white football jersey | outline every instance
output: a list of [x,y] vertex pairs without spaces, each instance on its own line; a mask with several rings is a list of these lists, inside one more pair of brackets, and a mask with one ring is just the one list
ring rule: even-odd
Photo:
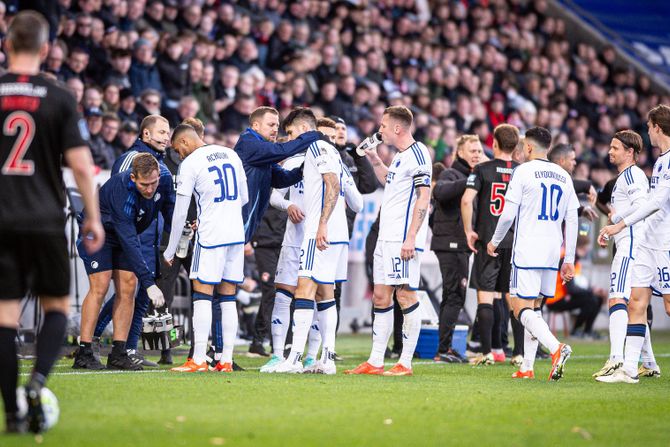
[[578,209],[580,205],[570,175],[558,165],[545,160],[536,159],[523,164],[514,169],[504,200],[519,205],[515,226],[512,264],[516,267],[524,269],[557,269],[559,264],[563,237],[562,225],[568,211]]
[[[648,248],[658,250],[670,250],[670,201],[666,201],[659,210],[645,219],[645,224],[642,230],[640,244]],[[651,197],[659,193],[661,188],[670,188],[670,149],[658,157],[654,165],[651,180],[650,191],[649,195]]]
[[314,237],[317,232],[324,201],[325,187],[322,175],[328,173],[334,173],[340,181],[340,191],[336,204],[328,221],[328,237],[329,243],[348,243],[349,239],[342,182],[343,171],[341,159],[337,149],[330,144],[322,140],[318,140],[311,144],[306,152],[303,171],[305,219],[304,224],[304,237]]
[[[617,214],[628,214],[634,202],[647,196],[649,189],[649,182],[643,171],[637,165],[632,165],[619,174],[612,191],[611,204]],[[625,249],[631,253],[625,255],[633,258],[632,251],[639,241],[644,223],[640,222],[618,233],[613,237],[618,250]]]
[[[295,247],[301,247],[304,236],[304,219],[302,222],[295,224],[288,218],[287,222],[282,246]],[[288,188],[288,200],[298,207],[304,214],[304,180],[300,180],[299,182],[293,185]],[[299,167],[305,161],[305,154],[303,153],[289,158],[284,163],[282,167],[287,170],[291,170]]]
[[240,243],[244,243],[245,238],[244,225],[242,217],[242,206],[248,202],[247,180],[240,158],[232,149],[217,145],[207,145],[197,149],[182,161],[179,167],[177,179],[177,194],[188,196],[195,195],[198,217],[197,240],[202,247],[209,248]]
[[[426,194],[430,193],[429,189],[431,182],[432,168],[430,155],[425,145],[420,142],[416,142],[406,150],[397,153],[392,160],[387,176],[381,208],[380,228],[378,241],[404,241],[411,222],[416,201],[415,184],[418,181],[428,186],[425,190]],[[416,249],[423,250],[426,242],[427,235],[428,219],[426,215],[416,237]]]

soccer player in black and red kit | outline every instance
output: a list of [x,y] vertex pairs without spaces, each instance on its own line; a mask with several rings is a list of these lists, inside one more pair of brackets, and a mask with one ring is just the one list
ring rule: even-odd
[[[70,275],[64,212],[65,201],[61,165],[63,159],[71,168],[87,209],[95,211],[88,215],[82,229],[86,237],[87,248],[92,251],[99,250],[104,238],[93,181],[93,165],[90,150],[87,144],[88,132],[77,110],[74,97],[62,86],[39,74],[40,65],[48,53],[49,27],[44,17],[33,11],[23,11],[14,17],[4,42],[9,62],[8,72],[0,78],[0,204],[0,330],[0,384],[6,417],[6,431],[19,433],[28,429],[36,433],[44,429],[44,415],[41,407],[40,392],[50,371],[59,354],[65,335],[69,305]],[[28,406],[27,422],[17,414],[16,390],[18,379],[18,360],[15,340],[20,316],[20,299],[28,294],[39,296],[44,313],[43,325],[37,339],[35,364],[26,391]]]
[[[501,325],[506,325],[504,302],[495,298],[496,293],[507,294],[509,290],[509,284],[511,268],[511,250],[513,239],[513,232],[509,232],[501,244],[498,257],[490,257],[486,252],[486,241],[494,234],[497,223],[505,204],[504,196],[513,170],[519,164],[512,160],[512,154],[519,141],[519,130],[511,125],[503,124],[495,127],[493,149],[495,159],[477,165],[467,180],[465,192],[462,199],[461,208],[463,223],[468,245],[475,254],[470,280],[470,287],[476,289],[478,301],[477,315],[481,346],[481,355],[474,359],[474,363],[487,365],[499,361],[504,361],[501,338],[502,332]],[[515,341],[516,347],[519,338],[523,341],[523,330],[520,326],[515,332]],[[476,221],[473,223],[473,205],[476,201]]]

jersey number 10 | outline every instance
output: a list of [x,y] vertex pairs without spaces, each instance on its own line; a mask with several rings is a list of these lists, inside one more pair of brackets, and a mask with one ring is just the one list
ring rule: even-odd
[[559,185],[553,184],[548,188],[544,183],[541,184],[542,192],[542,205],[541,212],[538,216],[538,220],[545,221],[549,220],[554,221],[558,220],[559,214],[558,207],[563,193],[562,189]]
[[221,166],[221,169],[215,166],[209,167],[208,171],[215,173],[217,178],[214,181],[214,185],[219,184],[221,191],[221,195],[213,200],[216,204],[225,200],[237,200],[238,192],[235,169],[231,164],[227,163]]

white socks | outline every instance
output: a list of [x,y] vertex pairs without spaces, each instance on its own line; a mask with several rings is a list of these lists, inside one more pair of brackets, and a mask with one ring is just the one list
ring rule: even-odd
[[418,310],[420,303],[418,302],[403,310],[404,320],[402,334],[403,332],[403,345],[401,354],[398,363],[411,370],[411,363],[416,347],[421,327],[421,319]]
[[624,345],[626,337],[628,318],[627,305],[620,303],[618,303],[609,308],[609,324],[610,346],[610,360],[614,362],[623,362],[624,356]]
[[211,327],[212,317],[212,296],[197,292],[194,295],[193,307],[194,305],[193,315],[194,347],[193,354],[193,361],[197,364],[201,364],[206,361],[206,356],[207,344]]
[[320,360],[322,365],[326,366],[334,363],[335,355],[335,345],[337,322],[338,318],[335,300],[333,299],[328,301],[324,301],[317,303],[318,315],[318,326],[320,330],[323,344],[322,354]]
[[368,363],[375,367],[382,367],[384,363],[384,357],[387,347],[389,338],[393,330],[393,304],[390,307],[381,309],[376,308],[374,309],[373,336],[372,350],[369,358]]
[[649,367],[656,367],[657,365],[652,346],[650,336],[651,330],[647,324],[644,342],[642,347],[640,360],[644,366]]
[[307,347],[307,351],[306,358],[311,358],[316,359],[321,343],[322,338],[321,336],[319,324],[319,313],[315,310],[313,317],[312,323],[311,323],[308,336]]
[[313,319],[314,311],[314,301],[307,299],[295,298],[295,309],[293,319],[294,324],[293,329],[293,339],[291,351],[287,360],[294,364],[297,363],[301,363],[304,350],[310,326]]
[[528,308],[522,310],[520,316],[520,320],[526,330],[553,354],[558,348],[560,344],[556,337],[551,332],[548,326],[542,317],[534,311]]
[[222,354],[221,363],[232,363],[233,352],[239,324],[235,295],[220,295],[220,302],[222,317],[223,352]]
[[278,288],[275,298],[271,319],[271,330],[273,345],[273,354],[278,357],[283,358],[285,346],[285,342],[289,327],[290,321],[290,306],[293,298],[287,294],[289,293]]
[[635,378],[638,374],[637,369],[643,344],[644,344],[647,327],[646,323],[638,324],[630,324],[629,322],[627,329],[627,334],[625,344],[625,348],[624,371],[630,376]]

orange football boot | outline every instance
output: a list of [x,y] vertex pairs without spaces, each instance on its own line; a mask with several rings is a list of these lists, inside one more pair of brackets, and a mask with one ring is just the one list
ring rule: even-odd
[[355,375],[365,374],[368,375],[381,375],[385,372],[383,366],[379,367],[375,367],[367,362],[364,362],[352,370],[348,370],[344,371],[344,374]]
[[406,367],[399,363],[395,364],[390,370],[384,372],[383,375],[386,376],[412,376],[413,374],[412,369]]
[[183,365],[171,368],[170,371],[177,372],[184,372],[191,373],[200,372],[204,372],[208,371],[208,366],[206,362],[204,362],[201,364],[196,364],[192,359],[188,359]]
[[219,361],[216,365],[216,366],[211,369],[211,371],[216,372],[233,372],[232,363],[223,363]]
[[519,379],[533,379],[535,378],[533,370],[525,371],[526,372],[519,370],[512,374],[512,378]]

